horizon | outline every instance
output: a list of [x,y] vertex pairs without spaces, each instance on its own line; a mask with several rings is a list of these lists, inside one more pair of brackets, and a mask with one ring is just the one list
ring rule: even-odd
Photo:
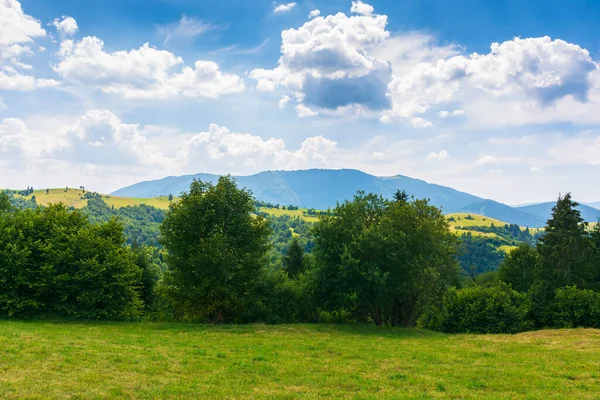
[[600,102],[600,4],[559,0],[522,2],[511,0],[498,4],[457,0],[447,2],[318,0],[240,2],[227,0],[214,4],[187,0],[73,1],[7,0],[0,2],[0,188],[60,188],[69,183],[107,194],[138,182],[203,173],[218,175],[248,176],[263,172],[320,169],[352,169],[378,177],[405,176],[513,206],[554,201],[559,193],[571,192],[582,204],[600,201],[600,188],[592,184],[600,171]]

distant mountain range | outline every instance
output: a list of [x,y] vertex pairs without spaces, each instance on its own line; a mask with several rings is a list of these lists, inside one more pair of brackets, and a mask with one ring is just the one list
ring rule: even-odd
[[[335,207],[336,203],[351,199],[358,190],[377,193],[389,198],[400,188],[416,198],[429,198],[432,204],[442,209],[444,213],[464,212],[483,215],[523,226],[536,227],[543,227],[549,217],[553,203],[546,203],[517,207],[513,207],[491,200],[482,198],[447,187],[400,175],[392,177],[378,177],[356,170],[343,169],[339,170],[313,169],[294,171],[270,171],[248,176],[239,176],[235,177],[239,185],[252,191],[256,199],[274,204],[291,205],[308,208],[323,209]],[[177,195],[188,190],[193,179],[216,183],[220,175],[201,174],[172,177],[138,183],[115,191],[112,195],[125,197],[148,198],[172,194]],[[600,216],[600,210],[581,204],[580,209],[586,220],[596,222]]]

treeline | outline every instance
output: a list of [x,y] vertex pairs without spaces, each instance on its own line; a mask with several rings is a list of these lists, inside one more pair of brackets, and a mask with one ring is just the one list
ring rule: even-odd
[[527,244],[522,244],[508,255],[497,272],[489,274],[485,284],[461,289],[453,288],[443,296],[439,305],[431,306],[421,317],[418,323],[425,328],[448,332],[497,333],[513,333],[530,329],[588,327],[600,328],[600,225],[590,229],[576,208],[578,204],[568,194],[559,198],[543,235],[535,247]]
[[[559,199],[544,234],[536,246],[522,244],[503,260],[498,270],[479,275],[485,279],[465,278],[458,263],[462,240],[452,233],[441,211],[424,200],[410,198],[400,191],[393,199],[359,192],[311,225],[299,218],[275,217],[257,213],[251,193],[238,187],[231,177],[221,177],[216,185],[197,181],[164,213],[140,206],[112,210],[99,198],[90,198],[87,210],[72,210],[60,205],[30,209],[13,208],[6,194],[0,196],[0,314],[5,317],[70,318],[122,320],[152,319],[217,323],[286,322],[373,323],[379,325],[417,326],[447,332],[512,332],[549,327],[600,326],[600,228],[588,229],[569,194]],[[161,247],[143,245],[144,240],[127,240],[125,220],[161,232],[145,240],[159,242]]]

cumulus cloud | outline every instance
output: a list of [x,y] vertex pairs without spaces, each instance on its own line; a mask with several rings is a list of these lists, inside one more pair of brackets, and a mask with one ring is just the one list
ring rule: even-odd
[[169,163],[158,150],[151,147],[142,133],[138,124],[130,124],[124,123],[110,111],[102,110],[90,110],[80,117],[76,123],[62,127],[58,132],[55,146],[45,151],[47,157],[78,163],[108,165],[134,165],[143,164],[157,166],[165,165]]
[[386,93],[388,83],[392,80],[389,62],[375,55],[375,49],[381,46],[390,33],[386,31],[387,17],[380,15],[359,15],[350,17],[343,13],[322,17],[316,17],[297,29],[289,29],[282,32],[281,56],[277,67],[271,70],[257,69],[251,71],[250,77],[257,81],[257,90],[262,91],[272,91],[279,87],[287,88],[297,97],[304,106],[316,110],[332,110],[355,105],[373,110],[378,110],[389,107],[390,103]]
[[429,153],[427,157],[426,156],[427,160],[441,160],[446,159],[450,157],[447,151],[446,150],[442,150],[438,153],[434,152]]
[[374,10],[374,7],[361,1],[353,1],[352,4],[351,9],[351,13],[354,13],[368,16],[372,14]]
[[294,8],[296,5],[295,1],[287,4],[282,4],[278,5],[274,8],[274,12],[277,13],[287,12]]
[[263,169],[282,168],[301,168],[311,166],[326,166],[329,162],[329,157],[335,152],[337,143],[319,136],[306,138],[298,150],[292,151],[286,149],[284,140],[271,138],[266,141],[260,137],[249,134],[232,132],[227,128],[211,124],[208,131],[199,133],[182,143],[179,148],[177,158],[180,164],[198,168],[218,165],[223,168],[244,170],[249,168],[254,171]]
[[531,167],[530,170],[531,173],[536,173],[540,171],[541,170],[537,167]]
[[[598,66],[591,58],[588,51],[578,46],[559,39],[553,40],[548,37],[522,39],[518,38],[501,43],[493,43],[488,54],[473,53],[468,56],[458,55],[427,63],[419,63],[402,75],[395,74],[394,79],[390,85],[390,92],[394,109],[386,114],[388,119],[403,118],[425,113],[434,107],[448,103],[461,103],[469,105],[483,99],[492,99],[496,102],[519,102],[519,107],[523,108],[523,104],[529,104],[538,109],[543,109],[566,97],[570,97],[579,102],[587,102],[591,84],[591,74],[598,70]],[[451,116],[450,112],[442,110],[439,114],[442,118]]]
[[308,15],[309,18],[314,18],[320,15],[320,13],[321,13],[319,9],[315,9],[315,10],[310,11]]
[[463,115],[464,113],[464,111],[459,109],[451,111],[443,110],[439,111],[439,115],[441,118],[445,118]]
[[159,34],[165,37],[164,42],[165,44],[176,39],[182,39],[186,40],[193,39],[207,32],[219,28],[216,25],[202,21],[194,17],[190,17],[183,15],[179,21],[164,25],[158,27]]
[[0,89],[7,90],[18,90],[25,91],[45,87],[53,87],[58,86],[58,82],[50,79],[37,79],[20,71],[22,69],[28,70],[32,69],[31,65],[22,62],[20,57],[31,55],[35,52],[32,49],[35,39],[46,37],[46,32],[37,19],[24,13],[20,3],[15,0],[0,0]]
[[[215,98],[225,94],[241,92],[245,89],[243,81],[238,75],[222,73],[216,63],[209,61],[195,61],[194,68],[187,66],[181,67],[184,61],[171,52],[150,47],[147,43],[138,49],[127,51],[105,52],[103,41],[95,37],[85,37],[79,43],[68,40],[62,42],[58,55],[60,60],[52,69],[68,82],[96,88],[106,93],[118,94],[126,98],[163,99],[178,96],[197,98]],[[172,72],[176,67],[181,68],[179,72]]]
[[73,36],[78,30],[78,26],[76,20],[69,16],[62,16],[62,19],[57,18],[51,23],[63,37],[69,36]]
[[4,161],[8,160],[17,159],[21,157],[32,150],[32,144],[28,135],[28,130],[25,123],[21,120],[16,118],[9,118],[2,120],[0,127],[0,161]]
[[286,96],[283,96],[279,102],[279,107],[280,109],[284,109],[285,108],[287,104],[291,99],[289,96],[285,95]]

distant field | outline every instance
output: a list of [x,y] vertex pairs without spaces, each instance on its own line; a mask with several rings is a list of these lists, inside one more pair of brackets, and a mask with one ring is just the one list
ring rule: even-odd
[[84,323],[18,322],[0,321],[0,399],[41,398],[84,398],[143,399],[166,398],[290,399],[294,398],[415,399],[597,399],[600,392],[600,330],[583,330],[544,331],[512,335],[447,335],[412,329],[380,328],[369,326],[283,325],[215,326],[137,323]]
[[[79,189],[67,189],[61,188],[59,189],[49,189],[48,194],[45,190],[35,190],[33,194],[28,196],[23,196],[17,195],[17,197],[21,197],[29,199],[35,194],[37,203],[43,205],[54,204],[60,202],[68,206],[72,206],[76,208],[86,207],[88,199],[83,199],[84,192]],[[130,198],[118,197],[107,195],[102,195],[104,201],[110,206],[117,208],[145,204],[163,209],[167,209],[169,205],[168,197],[164,196],[153,198]]]
[[304,220],[308,222],[317,222],[319,217],[306,215],[304,213],[308,209],[289,210],[285,210],[276,208],[271,208],[261,207],[259,210],[268,214],[273,215],[279,217],[279,216],[288,215],[293,218],[299,217]]

